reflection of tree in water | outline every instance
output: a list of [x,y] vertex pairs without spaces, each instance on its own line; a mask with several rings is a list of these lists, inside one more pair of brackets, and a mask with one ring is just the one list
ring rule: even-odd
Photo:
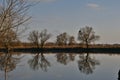
[[70,54],[64,53],[58,53],[56,54],[57,62],[58,62],[62,64],[67,65],[68,62],[76,60],[75,59],[75,54],[69,53]]
[[5,72],[5,80],[7,80],[7,73],[14,70],[15,69],[17,64],[19,63],[21,58],[16,57],[11,54],[13,53],[4,53],[0,55],[0,70]]
[[28,62],[28,64],[30,65],[30,69],[31,68],[34,70],[38,70],[40,67],[43,71],[47,71],[48,67],[50,67],[50,63],[45,57],[43,54],[44,53],[37,53],[36,55],[35,53],[35,57],[34,55],[32,60],[31,58]]
[[80,60],[78,62],[78,66],[80,71],[86,74],[90,74],[94,72],[93,71],[95,68],[95,66],[100,64],[99,61],[94,58],[92,58],[88,55],[90,54],[88,53],[85,55],[83,54],[79,56]]

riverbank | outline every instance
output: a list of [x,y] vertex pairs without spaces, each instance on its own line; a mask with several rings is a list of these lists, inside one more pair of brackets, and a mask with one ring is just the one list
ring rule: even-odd
[[[89,49],[85,48],[81,48],[78,47],[74,48],[15,48],[11,49],[11,51],[16,52],[20,52],[33,53],[42,53],[40,52],[45,53],[120,53],[120,48],[87,48]],[[0,52],[7,52],[7,50],[3,48],[2,49],[1,47]]]

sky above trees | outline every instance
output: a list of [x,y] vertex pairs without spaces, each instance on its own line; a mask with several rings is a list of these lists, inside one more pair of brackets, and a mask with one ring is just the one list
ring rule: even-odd
[[48,31],[49,32],[53,34],[53,35],[52,39],[55,40],[57,35],[61,33],[66,32],[71,35],[75,36],[77,40],[77,35],[80,28],[82,27],[89,26],[93,27],[94,31],[101,37],[98,43],[111,43],[115,44],[116,43],[120,43],[120,22],[120,9],[119,11],[120,5],[120,0],[27,0],[29,1],[36,2],[40,1],[39,4],[36,5],[31,8],[29,13],[32,17],[32,18],[29,25],[28,26],[30,27],[28,31],[27,32],[31,31],[32,30],[40,30],[47,29]]

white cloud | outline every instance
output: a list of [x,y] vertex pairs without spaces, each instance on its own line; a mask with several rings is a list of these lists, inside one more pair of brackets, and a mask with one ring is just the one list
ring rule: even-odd
[[100,6],[98,4],[92,3],[88,3],[86,6],[92,9],[100,9]]

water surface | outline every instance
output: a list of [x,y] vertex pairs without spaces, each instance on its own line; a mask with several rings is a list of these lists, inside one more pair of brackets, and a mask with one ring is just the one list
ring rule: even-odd
[[118,54],[104,54],[98,53],[94,54],[90,53],[18,53],[10,54],[6,53],[8,54],[0,54],[0,80],[118,80],[118,72],[120,68],[120,55]]

